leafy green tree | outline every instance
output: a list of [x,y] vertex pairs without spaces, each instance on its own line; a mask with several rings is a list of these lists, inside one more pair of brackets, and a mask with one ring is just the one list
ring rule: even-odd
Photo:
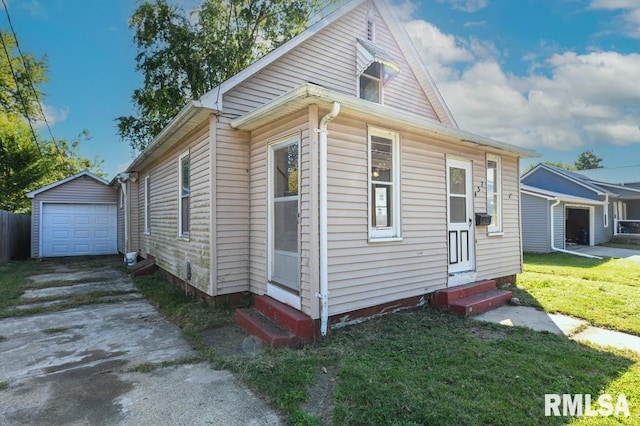
[[601,164],[603,159],[595,155],[592,150],[587,150],[589,151],[582,152],[574,163],[577,170],[583,170],[599,168],[604,168]]
[[47,81],[46,74],[47,68],[45,59],[36,59],[28,54],[24,54],[24,60],[19,56],[14,38],[0,30],[2,45],[0,49],[0,209],[22,213],[30,213],[31,203],[26,196],[27,192],[87,169],[92,169],[95,173],[102,174],[100,169],[102,161],[98,159],[90,160],[80,156],[78,150],[80,142],[89,138],[86,130],[71,143],[64,140],[45,140],[31,128],[26,118],[29,117],[32,122],[43,119],[40,104],[42,93],[39,85]]
[[130,26],[134,31],[134,40],[138,48],[136,70],[142,73],[144,78],[142,87],[134,90],[131,99],[137,111],[137,116],[123,116],[116,118],[119,135],[123,140],[127,140],[134,150],[142,150],[180,110],[189,100],[198,98],[306,28],[311,16],[318,13],[336,0],[204,0],[190,15],[181,8],[170,5],[168,0],[143,0],[130,18]]

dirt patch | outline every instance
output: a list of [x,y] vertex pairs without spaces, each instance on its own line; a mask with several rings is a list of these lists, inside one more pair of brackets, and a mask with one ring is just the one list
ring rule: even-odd
[[204,330],[201,334],[206,344],[221,356],[248,355],[254,354],[260,351],[260,345],[255,343],[246,333],[242,331],[234,324],[228,324],[220,327]]
[[317,418],[320,424],[331,424],[331,414],[334,408],[333,394],[336,378],[336,373],[333,368],[324,367],[317,376],[315,384],[308,389],[309,399],[302,407],[303,410]]
[[468,335],[469,335],[481,341],[489,342],[503,339],[508,337],[507,333],[503,330],[494,329],[490,327],[468,327],[466,331]]

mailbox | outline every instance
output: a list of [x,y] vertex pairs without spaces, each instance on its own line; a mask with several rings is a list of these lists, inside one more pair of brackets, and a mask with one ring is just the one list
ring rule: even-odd
[[476,213],[475,216],[475,222],[476,226],[487,226],[491,224],[492,216],[486,213]]

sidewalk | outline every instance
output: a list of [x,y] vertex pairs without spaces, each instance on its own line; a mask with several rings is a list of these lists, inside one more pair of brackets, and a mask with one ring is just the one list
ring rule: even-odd
[[560,314],[550,314],[532,307],[516,306],[503,306],[471,318],[476,320],[501,324],[508,326],[525,326],[537,331],[545,331],[566,336],[573,340],[581,342],[588,342],[603,346],[608,346],[625,350],[631,350],[640,354],[640,337],[628,334],[592,326],[591,327],[587,321]]

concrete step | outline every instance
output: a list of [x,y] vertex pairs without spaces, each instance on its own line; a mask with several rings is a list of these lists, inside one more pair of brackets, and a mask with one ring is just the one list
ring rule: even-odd
[[254,309],[261,313],[267,318],[284,328],[296,336],[300,340],[309,342],[314,340],[314,322],[309,316],[294,308],[265,295],[255,297]]
[[496,284],[495,280],[484,280],[471,283],[439,290],[434,293],[432,300],[432,305],[439,309],[445,309],[458,300],[477,294],[496,289]]
[[251,335],[257,336],[266,345],[272,348],[285,347],[295,347],[300,345],[300,342],[295,335],[266,317],[260,312],[253,308],[242,308],[235,311],[236,320],[237,324]]
[[473,316],[494,309],[507,303],[512,298],[512,292],[505,290],[496,290],[494,289],[462,298],[455,301],[449,305],[449,309],[454,312],[467,316]]

